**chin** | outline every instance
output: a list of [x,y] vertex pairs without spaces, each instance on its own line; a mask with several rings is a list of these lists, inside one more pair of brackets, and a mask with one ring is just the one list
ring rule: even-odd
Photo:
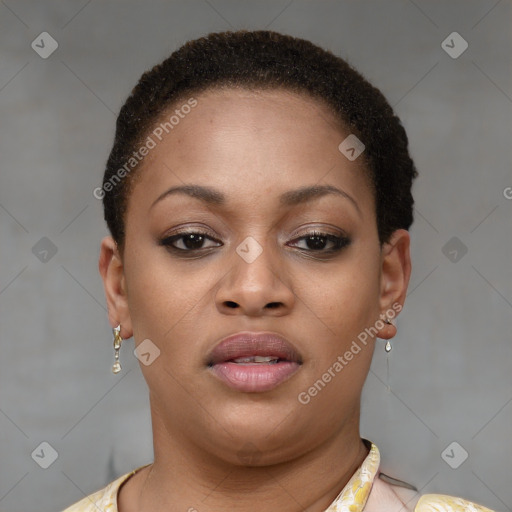
[[305,415],[303,407],[295,403],[288,407],[279,402],[269,403],[252,403],[240,404],[228,404],[223,408],[216,409],[219,422],[216,435],[220,436],[223,440],[222,444],[226,443],[230,451],[234,442],[240,448],[245,445],[253,445],[260,450],[279,451],[302,443],[304,439],[312,434],[312,424]]

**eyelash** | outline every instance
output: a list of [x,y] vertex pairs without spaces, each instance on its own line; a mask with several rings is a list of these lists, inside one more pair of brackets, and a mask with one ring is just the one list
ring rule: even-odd
[[[326,239],[335,246],[327,250],[323,249],[317,250],[299,248],[299,250],[312,254],[327,255],[337,253],[349,245],[351,242],[350,238],[343,236],[338,236],[316,230],[306,233],[291,241],[293,242],[314,237],[318,237]],[[159,242],[160,245],[164,246],[171,251],[178,254],[183,255],[187,254],[196,255],[199,251],[203,251],[212,247],[193,249],[182,249],[171,245],[176,241],[182,239],[188,235],[198,235],[210,240],[217,242],[217,240],[200,230],[196,230],[194,231],[186,231],[166,237]]]

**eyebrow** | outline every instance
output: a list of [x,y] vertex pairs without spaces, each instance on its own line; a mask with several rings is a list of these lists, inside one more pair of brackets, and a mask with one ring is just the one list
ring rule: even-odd
[[[354,198],[344,191],[331,185],[315,185],[311,186],[307,186],[285,192],[279,198],[281,206],[294,206],[305,203],[311,200],[332,194],[340,196],[347,199],[354,205],[360,216],[362,216],[361,210]],[[163,199],[175,194],[184,194],[215,206],[221,206],[226,204],[226,196],[221,192],[211,187],[191,184],[172,187],[160,195],[152,204],[150,209]]]

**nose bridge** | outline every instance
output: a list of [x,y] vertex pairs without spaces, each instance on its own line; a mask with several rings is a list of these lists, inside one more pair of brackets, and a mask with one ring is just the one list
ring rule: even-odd
[[227,305],[231,308],[238,307],[247,311],[260,311],[271,303],[271,307],[282,306],[291,306],[293,299],[293,293],[285,282],[279,257],[265,234],[247,236],[235,249],[229,263],[230,267],[219,288],[217,298],[218,304],[221,308]]
[[247,287],[254,290],[265,287],[272,286],[276,278],[275,274],[277,270],[278,263],[275,257],[275,252],[271,246],[271,242],[265,234],[261,234],[258,236],[247,236],[235,249],[235,253],[233,256],[233,273],[232,278],[234,283],[239,280],[238,286]]

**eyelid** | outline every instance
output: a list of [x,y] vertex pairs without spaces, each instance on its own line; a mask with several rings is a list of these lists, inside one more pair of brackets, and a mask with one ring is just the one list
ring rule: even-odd
[[213,231],[206,227],[201,225],[190,225],[188,224],[182,227],[179,225],[175,227],[170,231],[160,238],[165,239],[177,235],[185,235],[190,233],[199,234],[210,237],[211,238],[216,239],[216,236]]
[[312,225],[308,225],[298,229],[292,236],[294,238],[308,235],[312,233],[317,232],[326,235],[330,235],[342,237],[349,238],[348,234],[342,229],[336,227],[323,224],[319,225],[317,223]]

